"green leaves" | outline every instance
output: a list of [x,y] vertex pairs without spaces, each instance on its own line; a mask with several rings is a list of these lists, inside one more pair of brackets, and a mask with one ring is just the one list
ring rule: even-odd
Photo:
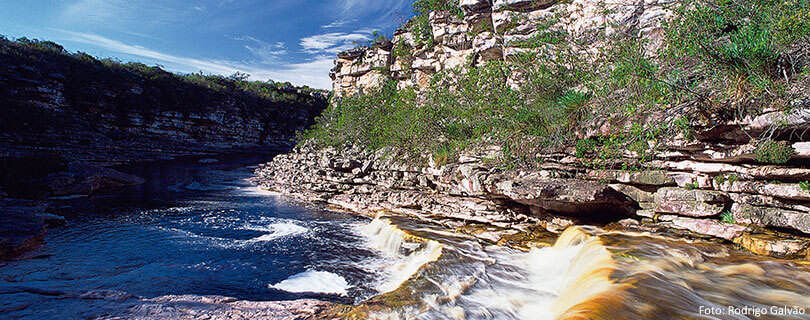
[[784,141],[779,141],[767,140],[758,145],[754,152],[756,161],[761,163],[778,164],[783,164],[788,162],[796,153],[796,151]]

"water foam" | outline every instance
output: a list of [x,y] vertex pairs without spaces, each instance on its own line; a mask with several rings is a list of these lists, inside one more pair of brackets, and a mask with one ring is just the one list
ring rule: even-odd
[[339,275],[330,272],[311,270],[294,275],[274,285],[269,285],[270,288],[296,293],[321,293],[330,294],[347,295],[347,291],[350,287],[347,281]]
[[270,241],[281,238],[295,236],[307,233],[310,229],[299,225],[291,223],[277,223],[264,226],[248,226],[244,229],[255,231],[268,232],[270,233],[248,240],[253,242]]
[[386,273],[383,278],[375,287],[381,294],[395,290],[417,272],[427,263],[436,261],[442,255],[442,245],[438,242],[432,240],[420,243],[406,241],[408,235],[394,225],[389,220],[377,217],[360,231],[367,237],[369,246],[385,255],[389,260],[384,262],[378,267]]
[[615,266],[610,254],[598,238],[589,235],[579,228],[571,228],[563,233],[553,247],[537,248],[525,253],[497,246],[482,247],[475,242],[467,241],[453,244],[447,254],[436,263],[440,271],[429,279],[440,290],[424,294],[422,298],[428,309],[408,315],[399,315],[394,318],[457,319],[554,319],[567,318],[577,314],[579,308],[613,288],[609,277]]

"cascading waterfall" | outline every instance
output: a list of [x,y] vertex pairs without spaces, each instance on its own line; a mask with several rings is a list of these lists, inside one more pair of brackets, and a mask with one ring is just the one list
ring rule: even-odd
[[[740,254],[716,243],[690,242],[648,234],[608,232],[592,227],[572,227],[564,231],[553,246],[522,252],[493,245],[487,246],[476,240],[443,232],[429,232],[430,227],[397,225],[386,219],[376,219],[366,227],[375,248],[393,255],[397,254],[416,260],[396,280],[388,283],[385,292],[392,290],[412,276],[420,286],[412,288],[423,303],[375,313],[369,317],[376,319],[668,319],[701,318],[730,319],[747,319],[746,315],[728,314],[730,308],[756,307],[760,311],[774,306],[810,309],[810,280],[799,276],[809,274],[807,268],[787,262],[758,260],[754,256]],[[420,244],[406,241],[410,232],[402,230],[416,230],[431,240]],[[766,315],[760,318],[783,319],[807,319],[807,314],[781,314],[775,318]],[[726,312],[725,317],[712,317],[705,313],[708,307]],[[440,254],[428,255],[433,243],[442,250]]]
[[391,261],[382,266],[387,273],[387,277],[376,286],[378,291],[385,293],[396,289],[418,271],[424,264],[438,260],[442,253],[442,246],[439,242],[431,240],[420,243],[405,241],[407,234],[392,224],[389,220],[378,217],[369,224],[363,228],[362,232],[368,237],[370,246],[386,255]]

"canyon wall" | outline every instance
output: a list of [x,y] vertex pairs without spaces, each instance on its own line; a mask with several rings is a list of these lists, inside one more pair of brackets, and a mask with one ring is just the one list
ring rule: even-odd
[[111,164],[146,160],[169,159],[177,156],[245,150],[260,151],[286,150],[292,146],[296,133],[309,126],[326,105],[327,92],[288,85],[265,86],[260,93],[279,98],[269,99],[233,86],[243,80],[200,76],[205,86],[156,68],[142,65],[100,61],[83,54],[72,54],[62,51],[61,47],[42,49],[33,45],[3,40],[0,56],[0,104],[3,108],[0,132],[0,158],[21,156],[46,152],[58,154],[66,159]]
[[[660,47],[663,34],[662,23],[670,13],[666,6],[670,2],[655,0],[621,0],[608,2],[591,0],[556,1],[550,0],[460,0],[462,15],[438,11],[429,13],[432,42],[417,41],[413,31],[408,31],[406,26],[396,31],[391,41],[385,41],[339,53],[331,74],[335,96],[340,97],[358,93],[379,84],[385,73],[389,73],[397,82],[399,88],[414,87],[421,90],[428,86],[432,75],[441,71],[465,66],[470,64],[479,65],[492,60],[509,61],[518,54],[530,49],[520,45],[551,27],[559,28],[570,34],[584,35],[597,30],[604,31],[608,34],[618,32],[635,35],[647,41],[649,47]],[[591,39],[590,50],[600,45],[597,39]],[[546,25],[552,16],[555,26]]]
[[[642,168],[628,169],[594,166],[590,155],[580,153],[573,147],[536,154],[537,166],[531,168],[509,167],[491,160],[502,158],[505,151],[496,146],[466,153],[449,164],[430,163],[416,166],[396,150],[364,151],[361,147],[321,148],[307,143],[257,170],[259,186],[310,201],[324,202],[343,209],[369,214],[384,210],[432,221],[502,244],[515,237],[533,234],[537,229],[558,232],[573,224],[591,223],[641,231],[655,231],[697,238],[706,237],[741,246],[758,254],[805,259],[810,253],[810,143],[806,134],[810,128],[810,99],[796,99],[787,110],[770,109],[735,120],[721,120],[691,124],[692,133],[668,137]],[[380,41],[339,54],[332,74],[335,97],[361,94],[391,76],[400,88],[427,89],[432,75],[446,69],[475,65],[492,60],[508,61],[525,47],[515,44],[542,31],[545,16],[564,13],[558,23],[568,33],[584,33],[592,29],[630,34],[646,39],[646,46],[662,47],[664,21],[672,13],[665,2],[653,0],[602,2],[593,1],[461,0],[462,16],[436,11],[429,15],[433,44],[419,45],[410,31],[398,30],[391,41]],[[779,164],[769,163],[761,139],[765,133],[791,151]],[[609,130],[595,125],[581,130],[580,139],[596,136]],[[621,157],[638,160],[643,155],[626,149]],[[595,39],[590,48],[602,46]]]

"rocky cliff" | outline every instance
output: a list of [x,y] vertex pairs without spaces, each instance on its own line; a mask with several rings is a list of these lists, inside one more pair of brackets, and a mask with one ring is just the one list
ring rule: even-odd
[[[431,160],[428,165],[417,165],[411,154],[389,147],[372,153],[361,147],[327,147],[305,144],[286,155],[281,155],[257,171],[259,186],[310,201],[320,201],[348,210],[370,214],[384,210],[438,222],[495,242],[508,244],[511,238],[530,236],[539,229],[558,232],[568,226],[582,223],[669,233],[690,237],[710,237],[741,246],[753,252],[785,258],[808,258],[810,245],[810,145],[805,134],[810,127],[810,103],[805,95],[791,100],[789,108],[764,108],[759,112],[725,118],[712,115],[688,125],[688,130],[654,138],[662,143],[652,150],[643,152],[619,142],[616,158],[643,162],[642,166],[625,168],[620,165],[605,165],[599,154],[589,152],[588,141],[611,130],[594,122],[577,129],[581,144],[534,153],[536,165],[516,167],[496,161],[509,151],[500,146],[479,145],[448,164]],[[390,76],[400,89],[412,87],[418,92],[430,87],[431,76],[443,70],[481,65],[487,61],[509,61],[528,49],[523,41],[546,33],[547,16],[559,15],[554,21],[563,32],[588,35],[588,30],[626,34],[643,40],[644,45],[654,49],[663,46],[664,22],[673,15],[672,3],[652,0],[601,2],[592,1],[460,0],[460,12],[436,11],[429,13],[430,41],[419,41],[413,27],[398,30],[391,41],[382,40],[338,55],[332,75],[336,98],[364,94]],[[652,110],[638,119],[666,118],[666,112]],[[604,45],[595,37],[582,52]],[[519,72],[506,81],[520,82]],[[805,92],[801,84],[791,90]]]
[[50,215],[49,202],[23,200],[91,194],[103,188],[139,184],[144,180],[103,166],[173,158],[181,156],[236,152],[277,152],[291,148],[297,132],[306,128],[327,105],[327,92],[283,83],[246,81],[246,76],[238,74],[229,78],[199,74],[179,75],[137,63],[124,64],[110,59],[100,60],[82,53],[70,53],[54,42],[20,39],[12,42],[0,36],[0,202],[0,259],[10,258],[34,246],[44,238],[46,227],[64,223],[63,219]]
[[[526,41],[538,37],[548,28],[549,18],[553,16],[556,25],[569,34],[586,34],[592,31],[608,29],[607,33],[629,33],[647,40],[650,47],[661,47],[662,23],[671,13],[669,1],[646,0],[595,1],[590,0],[556,1],[550,0],[460,0],[459,7],[463,12],[434,11],[429,14],[429,41],[424,41],[407,24],[396,31],[391,41],[381,41],[366,47],[360,47],[339,54],[331,74],[335,97],[352,95],[378,85],[385,73],[389,73],[397,80],[399,88],[414,87],[420,89],[427,88],[432,75],[441,71],[466,66],[470,60],[474,66],[494,60],[510,61],[522,52],[530,50],[525,45]],[[593,49],[600,45],[596,39],[590,39],[589,49]]]
[[144,160],[167,159],[178,156],[244,150],[277,150],[289,148],[296,133],[307,127],[326,105],[326,92],[285,84],[251,83],[242,79],[198,75],[180,76],[136,63],[124,64],[108,60],[98,60],[85,54],[69,54],[54,43],[25,40],[15,42],[3,40],[0,44],[0,101],[4,114],[0,122],[0,158],[48,152],[57,153],[67,159],[111,164]]

